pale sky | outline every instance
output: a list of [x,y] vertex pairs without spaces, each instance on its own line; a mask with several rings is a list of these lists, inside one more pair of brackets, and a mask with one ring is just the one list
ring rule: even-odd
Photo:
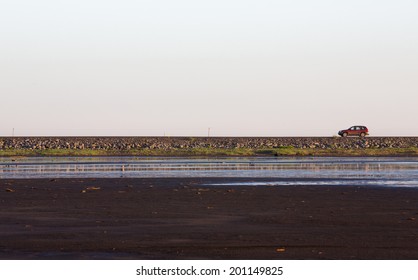
[[211,136],[333,136],[340,130],[356,124],[368,126],[372,136],[418,136],[418,0],[373,1],[297,0],[290,1],[272,0],[71,0],[0,0],[0,136],[11,136],[14,127],[16,136],[110,135],[159,136],[205,136],[211,127]]

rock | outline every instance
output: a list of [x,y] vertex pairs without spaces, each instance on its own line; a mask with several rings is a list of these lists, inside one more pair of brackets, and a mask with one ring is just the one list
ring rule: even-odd
[[383,148],[387,147],[398,148],[403,148],[418,147],[418,137],[368,137],[361,139],[354,137],[340,138],[342,137],[271,137],[267,138],[261,137],[192,137],[103,137],[12,137],[0,137],[0,149],[31,149],[35,150],[54,149],[83,149],[106,150],[113,149],[117,150],[136,149],[155,149],[168,150],[174,148],[184,149],[195,148],[253,148],[253,149],[286,147],[320,149],[337,148],[357,149],[372,148]]

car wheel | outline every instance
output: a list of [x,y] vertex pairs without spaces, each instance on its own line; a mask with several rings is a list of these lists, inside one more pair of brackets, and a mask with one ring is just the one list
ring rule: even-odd
[[361,133],[360,136],[361,138],[365,137],[365,133]]
[[342,135],[342,137],[347,137],[347,133],[345,131]]

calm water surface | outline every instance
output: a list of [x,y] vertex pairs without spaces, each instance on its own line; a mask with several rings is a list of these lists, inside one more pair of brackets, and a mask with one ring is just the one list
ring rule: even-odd
[[[403,187],[418,187],[418,158],[275,158],[210,158],[206,159],[198,158],[112,157],[44,157],[40,158],[0,158],[0,179],[37,178],[114,178],[125,177],[130,178],[153,177],[197,177],[268,178],[271,180],[261,182],[238,182],[234,185],[264,184],[269,185],[361,185]],[[229,181],[228,185],[234,184]]]

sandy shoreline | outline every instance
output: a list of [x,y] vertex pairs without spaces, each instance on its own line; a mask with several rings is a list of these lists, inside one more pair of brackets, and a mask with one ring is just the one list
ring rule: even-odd
[[[0,180],[0,259],[418,259],[418,188],[398,188],[307,186],[259,187],[204,186],[210,183],[245,180],[222,178],[154,178],[134,179],[122,178],[118,179],[44,179]],[[245,181],[263,181],[269,179],[249,179]]]

